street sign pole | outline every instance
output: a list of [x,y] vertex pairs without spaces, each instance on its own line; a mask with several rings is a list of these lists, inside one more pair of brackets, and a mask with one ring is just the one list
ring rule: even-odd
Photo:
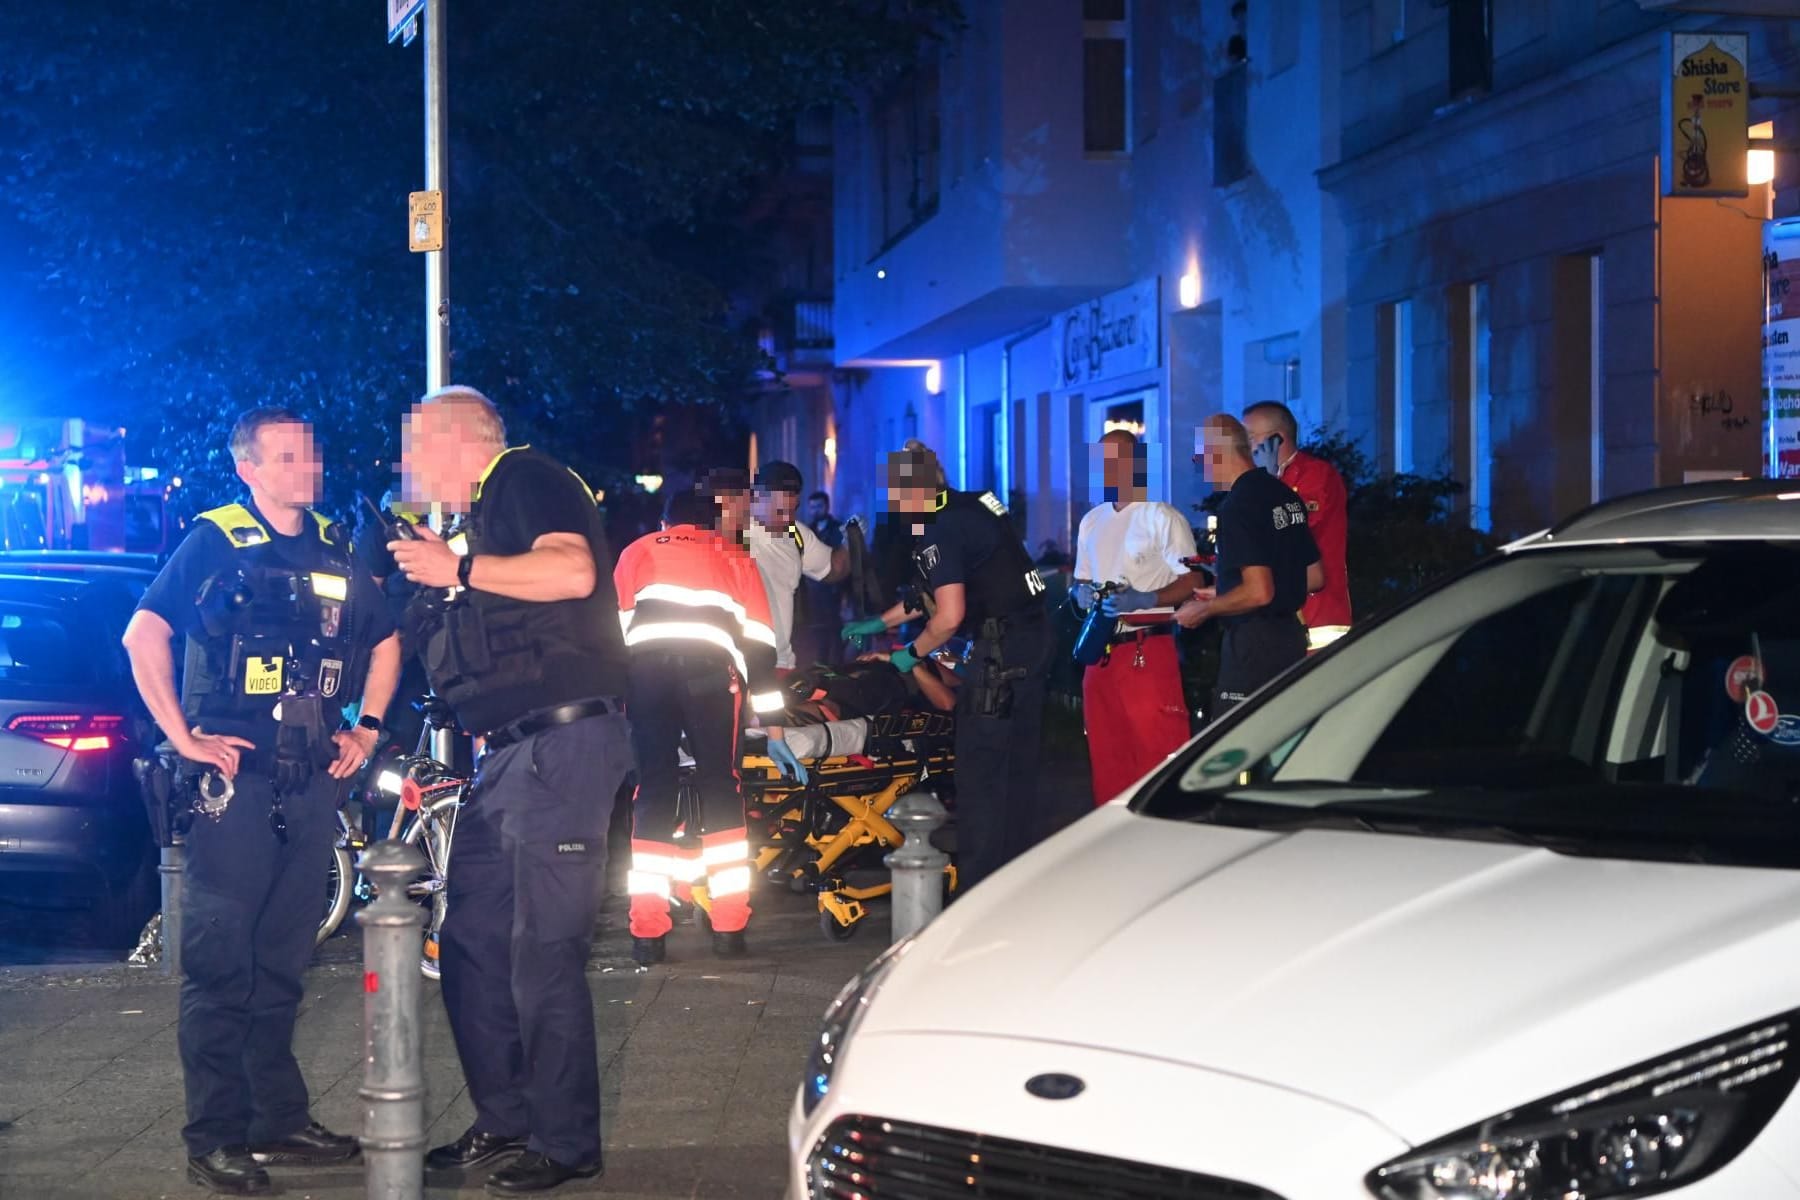
[[[445,0],[426,0],[423,14],[425,49],[424,87],[425,93],[425,188],[443,197],[447,191],[448,174]],[[426,391],[435,391],[450,382],[450,331],[447,203],[440,200],[444,232],[441,246],[426,253]]]

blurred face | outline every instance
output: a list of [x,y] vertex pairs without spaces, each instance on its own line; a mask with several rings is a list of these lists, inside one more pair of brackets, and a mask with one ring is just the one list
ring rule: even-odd
[[1200,467],[1203,478],[1211,485],[1224,486],[1225,464],[1233,459],[1230,438],[1204,429],[1197,437],[1195,461]]
[[273,504],[292,508],[307,507],[317,502],[322,482],[322,470],[309,426],[304,423],[285,422],[261,427],[256,434],[252,459],[236,464],[239,477],[258,494]]
[[715,500],[719,513],[718,532],[728,538],[737,538],[747,529],[751,510],[751,499],[749,493],[742,491],[730,491],[718,495]]
[[467,512],[473,503],[476,484],[499,450],[479,435],[463,412],[450,405],[416,405],[403,422],[401,471],[403,495],[415,504],[440,505],[452,512]]
[[754,505],[754,515],[764,526],[773,529],[784,529],[793,522],[798,505],[798,493],[790,491],[772,491],[759,489],[755,494]]
[[1102,485],[1110,496],[1132,491],[1135,484],[1134,476],[1136,464],[1135,447],[1120,440],[1110,438],[1101,441],[1096,448]]

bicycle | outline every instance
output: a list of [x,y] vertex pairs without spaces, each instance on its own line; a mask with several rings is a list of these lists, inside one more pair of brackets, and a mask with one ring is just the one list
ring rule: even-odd
[[[414,704],[426,716],[417,751],[414,755],[385,755],[370,767],[370,785],[364,790],[365,808],[378,795],[398,801],[388,835],[420,849],[428,864],[420,878],[408,887],[408,897],[430,905],[421,952],[421,971],[428,979],[439,980],[438,945],[447,909],[447,878],[456,822],[470,783],[445,764],[453,760],[455,731],[453,714],[436,696],[426,696]],[[353,905],[373,900],[373,887],[355,866],[358,854],[369,845],[368,835],[339,808],[339,832],[330,862],[326,909],[315,943],[322,943],[336,932]]]

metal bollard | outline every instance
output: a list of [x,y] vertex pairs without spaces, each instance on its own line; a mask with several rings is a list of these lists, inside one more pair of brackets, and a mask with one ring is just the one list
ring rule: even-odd
[[947,813],[941,802],[929,792],[911,792],[897,800],[887,811],[886,818],[904,832],[904,843],[884,858],[892,876],[892,939],[896,942],[919,931],[942,911],[944,875],[950,857],[930,843],[930,835],[946,822]]
[[394,840],[383,840],[362,852],[358,868],[373,881],[377,899],[356,915],[364,933],[365,1003],[365,1078],[359,1093],[364,1103],[362,1144],[366,1167],[366,1194],[369,1200],[417,1200],[422,1196],[425,1137],[420,1012],[421,973],[419,963],[425,911],[407,896],[407,887],[428,867],[424,856],[415,848]]
[[181,947],[185,846],[181,835],[175,835],[172,846],[161,848],[158,868],[161,893],[161,966],[164,974],[180,978],[182,972]]

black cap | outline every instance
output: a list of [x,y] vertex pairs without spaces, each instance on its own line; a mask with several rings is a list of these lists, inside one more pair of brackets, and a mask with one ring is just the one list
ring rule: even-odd
[[755,482],[758,489],[765,492],[785,492],[800,493],[804,488],[803,478],[798,468],[791,463],[775,460],[762,465],[757,474]]

